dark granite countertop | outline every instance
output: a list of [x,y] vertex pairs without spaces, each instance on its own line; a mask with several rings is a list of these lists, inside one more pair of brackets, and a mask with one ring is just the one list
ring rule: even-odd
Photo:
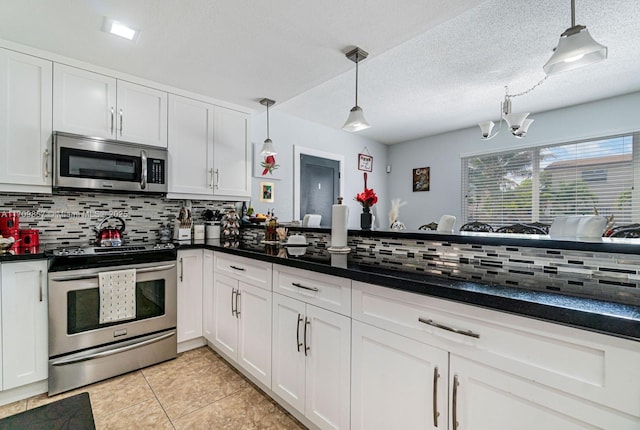
[[325,251],[299,257],[291,257],[286,251],[275,246],[243,246],[239,248],[225,248],[216,240],[181,243],[178,249],[204,248],[240,256],[347,278],[358,281],[445,299],[505,312],[624,338],[640,341],[640,307],[611,302],[529,290],[518,288],[489,285],[425,275],[418,272],[399,271],[376,266],[360,265],[354,262],[346,255],[332,255]]

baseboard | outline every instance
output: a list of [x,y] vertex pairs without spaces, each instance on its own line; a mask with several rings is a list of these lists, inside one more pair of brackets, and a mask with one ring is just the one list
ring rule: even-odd
[[10,390],[0,391],[0,406],[28,398],[40,394],[47,393],[48,389],[48,380],[44,380],[11,389]]
[[178,343],[177,348],[177,352],[180,353],[201,347],[207,345],[206,339],[203,337],[193,339],[189,340]]

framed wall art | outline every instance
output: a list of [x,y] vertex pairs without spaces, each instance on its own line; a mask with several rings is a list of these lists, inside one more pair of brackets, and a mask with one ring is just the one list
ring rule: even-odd
[[413,192],[422,191],[429,191],[430,187],[430,167],[423,167],[419,168],[413,169],[412,181],[413,187]]
[[263,202],[274,202],[274,183],[270,182],[260,182],[260,201]]
[[373,157],[369,154],[359,153],[358,156],[358,170],[369,172],[372,172]]

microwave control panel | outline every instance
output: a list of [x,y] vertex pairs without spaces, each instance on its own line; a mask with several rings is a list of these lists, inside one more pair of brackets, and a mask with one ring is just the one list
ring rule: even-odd
[[153,184],[165,184],[165,160],[159,159],[147,158],[147,182]]

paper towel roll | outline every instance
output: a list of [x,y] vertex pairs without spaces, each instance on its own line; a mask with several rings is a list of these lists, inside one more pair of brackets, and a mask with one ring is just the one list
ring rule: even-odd
[[334,204],[332,207],[332,215],[331,238],[331,247],[336,248],[343,248],[347,246],[347,228],[349,212],[348,206],[343,204]]

